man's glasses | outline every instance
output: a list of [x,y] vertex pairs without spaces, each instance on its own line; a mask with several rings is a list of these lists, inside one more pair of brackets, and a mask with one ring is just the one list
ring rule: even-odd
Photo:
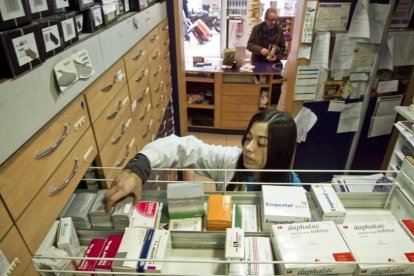
[[272,23],[276,23],[277,21],[277,19],[270,18],[266,18],[266,20]]

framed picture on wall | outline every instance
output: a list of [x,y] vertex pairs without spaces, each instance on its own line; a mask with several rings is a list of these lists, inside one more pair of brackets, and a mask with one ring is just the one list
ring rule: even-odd
[[343,81],[325,81],[324,86],[324,90],[323,97],[326,98],[335,98],[342,97],[344,93]]

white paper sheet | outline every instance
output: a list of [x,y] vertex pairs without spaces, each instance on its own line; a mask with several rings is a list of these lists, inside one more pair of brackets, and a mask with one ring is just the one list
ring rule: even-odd
[[320,70],[319,67],[311,66],[298,66],[297,70],[297,74],[295,86],[295,91],[294,100],[316,100],[316,93],[318,88],[319,78],[319,74]]
[[391,71],[393,71],[394,63],[393,64],[394,48],[394,34],[392,33],[388,33],[386,40],[385,48],[384,46],[382,51],[379,65],[379,69],[387,69]]
[[352,132],[356,132],[358,129],[360,121],[362,102],[358,102],[356,103],[352,103],[346,104],[345,108],[344,109],[341,113],[338,125],[337,132],[337,133]]
[[329,112],[342,112],[342,111],[345,107],[345,101],[337,100],[331,100],[329,104],[328,111]]
[[355,38],[351,38],[345,34],[338,33],[336,36],[335,41],[330,68],[333,71],[350,70],[352,63],[352,58],[357,41]]
[[297,129],[297,141],[298,143],[307,141],[306,140],[307,134],[314,125],[316,124],[317,120],[317,116],[309,109],[305,107],[302,107],[301,109],[294,119],[296,123]]
[[406,31],[402,32],[393,32],[394,36],[394,50],[393,52],[394,56],[393,60],[394,66],[414,65],[414,31]]
[[315,29],[318,30],[346,31],[346,28],[350,11],[351,3],[319,3],[318,8],[315,25]]
[[375,108],[373,114],[373,116],[379,116],[396,115],[397,113],[395,109],[395,107],[401,105],[403,97],[403,95],[394,95],[392,96],[386,96],[378,97],[377,100]]
[[370,23],[368,11],[369,1],[367,0],[358,0],[357,4],[353,13],[350,25],[348,32],[349,37],[356,37],[370,39]]
[[354,50],[352,61],[351,70],[363,70],[370,72],[372,69],[373,64],[376,57],[378,53],[378,49],[379,49],[378,45],[374,44],[360,43],[356,43]]
[[378,136],[390,134],[393,128],[393,125],[395,121],[396,117],[395,114],[394,116],[379,116],[371,117],[371,121],[370,126],[368,133],[368,138],[376,137]]
[[370,3],[369,6],[370,31],[370,42],[373,43],[379,44],[382,42],[382,38],[387,20],[388,16],[390,12],[391,6],[390,4],[384,4]]
[[398,85],[399,81],[397,80],[392,80],[388,81],[383,81],[379,82],[376,91],[377,89],[377,93],[382,93],[393,92],[398,91]]
[[330,32],[322,31],[318,31],[316,34],[315,40],[313,44],[310,62],[311,67],[312,66],[318,66],[325,69],[329,69],[329,64],[328,66],[329,60],[330,39],[331,37]]
[[304,58],[309,60],[311,56],[311,52],[312,48],[310,45],[308,45],[303,44],[299,46],[298,55],[298,59],[300,58]]
[[302,38],[301,42],[304,43],[312,43],[313,31],[313,29],[316,13],[318,1],[308,1],[307,0],[303,26]]

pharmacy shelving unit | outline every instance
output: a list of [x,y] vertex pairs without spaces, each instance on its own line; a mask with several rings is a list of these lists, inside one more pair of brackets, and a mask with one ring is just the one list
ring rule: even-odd
[[[414,164],[407,159],[403,163],[400,171],[396,173],[395,182],[388,184],[393,187],[387,192],[336,192],[346,210],[345,223],[363,223],[387,221],[396,221],[400,219],[414,219]],[[168,262],[168,275],[226,275],[229,261],[224,258],[225,231],[171,231],[172,245],[171,255],[161,261]],[[246,204],[261,205],[261,192],[233,192],[218,191],[211,193],[205,193],[206,202],[210,194],[224,194],[231,195],[233,204]],[[78,229],[77,233],[82,244],[86,246],[92,238],[104,238],[113,234],[122,234],[122,230],[104,229]],[[144,190],[143,198],[147,200],[155,200],[164,204],[163,213],[161,220],[161,226],[168,222],[167,214],[165,206],[167,205],[166,190]],[[315,202],[310,192],[306,194],[313,221],[317,221],[318,211]],[[245,236],[269,237],[271,233],[265,232],[246,232]],[[336,171],[332,174],[379,173],[371,171]],[[166,181],[158,179],[156,185],[163,185]],[[43,255],[33,259],[51,258]],[[49,270],[38,268],[38,272],[45,272]],[[277,264],[282,262],[275,260],[271,262]],[[312,185],[318,183],[302,183]]]

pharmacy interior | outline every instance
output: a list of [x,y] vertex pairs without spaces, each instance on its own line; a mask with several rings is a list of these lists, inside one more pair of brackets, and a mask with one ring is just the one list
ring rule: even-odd
[[[220,1],[78,0],[5,0],[0,2],[0,58],[1,62],[0,99],[0,275],[224,275],[414,275],[414,138],[413,131],[414,57],[412,53],[414,4],[411,0],[288,1],[224,0]],[[297,139],[291,169],[301,180],[300,184],[249,182],[260,187],[259,191],[228,191],[225,186],[247,184],[233,183],[225,176],[222,182],[194,175],[234,175],[235,169],[153,168],[145,184],[139,202],[130,195],[117,202],[108,213],[105,209],[106,194],[114,179],[135,155],[147,145],[166,137],[199,133],[241,135],[257,110],[283,110],[296,119]],[[285,57],[275,62],[254,63],[246,46],[252,28],[264,20],[264,12],[268,7],[276,8],[286,44]],[[215,187],[214,191],[204,189],[207,185]]]

